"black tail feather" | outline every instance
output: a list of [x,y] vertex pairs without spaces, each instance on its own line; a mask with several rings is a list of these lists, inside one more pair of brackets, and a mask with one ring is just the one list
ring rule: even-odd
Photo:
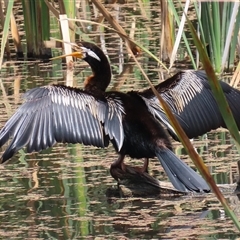
[[196,172],[185,163],[178,158],[171,150],[167,149],[160,149],[155,153],[158,158],[169,178],[174,187],[179,190],[182,191],[208,192],[211,190],[210,189],[208,185],[204,179]]

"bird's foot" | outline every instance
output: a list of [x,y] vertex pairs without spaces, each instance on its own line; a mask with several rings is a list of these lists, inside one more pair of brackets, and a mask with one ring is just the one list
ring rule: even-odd
[[110,169],[110,173],[113,178],[118,182],[119,179],[122,179],[122,177],[126,171],[126,167],[128,167],[123,163],[119,165],[115,165],[115,162],[111,164]]
[[141,174],[148,173],[148,165],[149,161],[148,158],[145,158],[144,162],[143,167],[139,167],[137,166],[135,167],[124,164],[124,162],[119,160],[121,159],[120,158],[111,164],[110,171],[111,175],[116,181],[128,178],[129,175],[134,176],[132,175],[137,175]]

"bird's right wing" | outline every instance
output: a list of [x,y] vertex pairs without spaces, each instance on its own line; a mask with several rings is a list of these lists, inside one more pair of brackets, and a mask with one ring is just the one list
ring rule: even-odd
[[4,145],[11,138],[10,144],[2,156],[2,162],[12,157],[14,153],[23,147],[27,145],[27,152],[38,151],[45,149],[52,146],[57,142],[78,143],[82,143],[85,145],[92,145],[98,147],[106,147],[109,143],[109,139],[114,139],[119,150],[123,143],[122,115],[124,112],[120,102],[110,98],[106,99],[98,99],[87,93],[78,89],[57,85],[49,86],[31,89],[24,95],[25,101],[17,110],[14,115],[10,118],[0,132],[0,147]]
[[[150,100],[142,96],[141,97],[144,101],[148,109],[153,116],[160,121],[160,122],[169,132],[174,139],[178,140],[178,137],[174,129],[170,123],[168,118],[165,112],[159,102],[157,105],[157,102],[153,101]],[[179,120],[181,118],[177,116],[176,116],[174,117],[178,117]],[[184,122],[183,119],[182,121]]]

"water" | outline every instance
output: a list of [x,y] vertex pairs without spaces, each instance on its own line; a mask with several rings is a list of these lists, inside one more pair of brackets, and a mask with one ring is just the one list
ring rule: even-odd
[[[220,238],[235,239],[238,233],[231,221],[225,214],[215,196],[211,194],[200,196],[190,196],[170,199],[148,198],[131,198],[109,197],[109,191],[116,188],[116,183],[109,173],[109,166],[117,156],[112,147],[105,149],[100,149],[78,145],[58,144],[53,148],[46,150],[40,153],[26,154],[21,150],[8,164],[0,166],[0,239],[7,239],[143,239],[207,239]],[[64,83],[65,70],[58,64],[53,66],[46,63],[24,63],[8,63],[1,73],[1,80],[3,84],[1,91],[3,95],[0,106],[1,115],[0,128],[20,103],[19,94],[31,88],[52,83]],[[205,161],[218,183],[231,183],[235,180],[238,156],[231,139],[226,131],[219,130],[207,136],[194,141],[194,145]],[[126,83],[121,86],[121,90],[140,89],[147,85],[144,81],[136,80],[134,75],[130,74]],[[150,174],[161,180],[168,180],[157,160],[153,159],[150,164]],[[81,70],[75,69],[74,76],[75,84],[81,86],[85,76],[89,74],[89,70],[80,71],[87,65],[81,63],[77,65]],[[225,195],[236,213],[239,217],[238,202],[237,196],[232,195],[231,191],[227,191]],[[193,165],[180,144],[174,142],[175,151],[183,160]],[[131,164],[142,164],[142,161],[131,161]],[[115,73],[115,84],[117,78]]]

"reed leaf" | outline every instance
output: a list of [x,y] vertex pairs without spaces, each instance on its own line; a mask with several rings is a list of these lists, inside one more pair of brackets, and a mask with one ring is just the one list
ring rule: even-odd
[[161,33],[160,50],[160,59],[163,60],[171,57],[173,49],[175,34],[174,36],[173,16],[171,10],[168,5],[168,2],[164,0],[161,0]]

